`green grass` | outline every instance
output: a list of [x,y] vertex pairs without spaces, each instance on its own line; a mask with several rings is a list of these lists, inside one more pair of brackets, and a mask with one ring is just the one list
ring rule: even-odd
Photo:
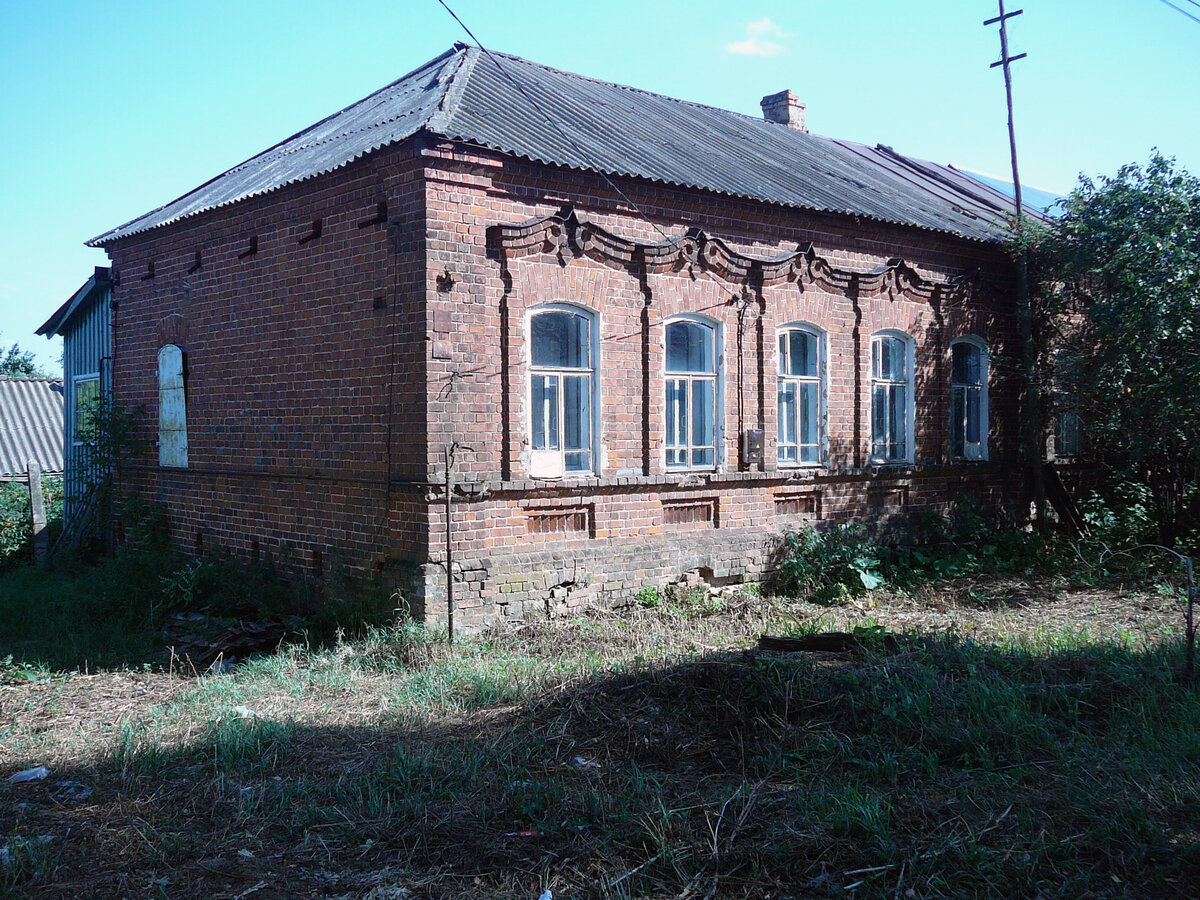
[[[13,895],[41,895],[57,882],[96,896],[152,894],[151,876],[170,879],[169,896],[234,895],[264,881],[287,896],[323,890],[337,871],[340,896],[365,896],[386,883],[428,896],[535,896],[546,887],[571,897],[719,896],[999,897],[1188,897],[1200,862],[1200,693],[1179,681],[1180,641],[1128,635],[1094,636],[1070,629],[984,641],[953,634],[902,633],[895,646],[835,657],[741,653],[760,630],[782,631],[794,613],[786,603],[744,596],[720,604],[674,604],[482,635],[450,649],[442,635],[407,626],[379,629],[329,648],[293,648],[226,674],[182,682],[161,674],[163,699],[109,728],[56,733],[6,759],[11,768],[57,757],[55,776],[95,786],[96,800],[83,806],[56,801],[49,787],[0,790],[4,840],[23,854],[21,865],[0,874]],[[30,686],[30,710],[11,709],[14,722],[36,721],[56,683],[61,705],[86,684],[57,676]]]
[[[160,537],[151,536],[122,546],[113,554],[94,561],[67,554],[45,566],[21,565],[0,573],[0,660],[10,656],[15,665],[56,670],[98,670],[149,666],[161,669],[169,664],[172,635],[165,631],[175,613],[201,611],[209,617],[206,626],[213,636],[238,621],[283,622],[295,636],[305,635],[313,642],[329,641],[341,628],[354,631],[391,613],[395,604],[383,586],[340,578],[320,585],[281,576],[270,559],[250,562],[217,551],[193,560],[175,551]],[[200,626],[190,623],[183,631],[196,632]]]

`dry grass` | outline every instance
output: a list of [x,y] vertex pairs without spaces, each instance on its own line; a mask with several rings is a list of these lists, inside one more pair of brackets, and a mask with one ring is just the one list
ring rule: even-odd
[[[153,672],[55,676],[0,686],[0,773],[43,764],[54,770],[45,782],[0,786],[0,844],[9,850],[0,890],[29,897],[536,897],[548,886],[560,897],[866,896],[871,897],[1043,896],[1188,897],[1200,864],[1200,702],[1172,675],[1181,619],[1176,601],[1147,593],[1069,588],[1050,579],[991,578],[870,599],[836,609],[738,595],[681,597],[649,608],[518,626],[480,636],[453,649],[413,629],[393,629],[326,651],[289,650],[225,675],[192,678]],[[857,626],[912,632],[897,652],[798,659],[749,651],[759,633]]]

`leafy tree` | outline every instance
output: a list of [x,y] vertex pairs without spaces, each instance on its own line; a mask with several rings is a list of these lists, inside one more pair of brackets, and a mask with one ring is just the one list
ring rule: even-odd
[[1047,237],[1054,291],[1070,300],[1070,310],[1061,370],[1079,413],[1091,453],[1117,477],[1147,486],[1153,498],[1161,540],[1170,545],[1200,525],[1200,181],[1155,151],[1146,166],[1126,165],[1113,177],[1093,181],[1084,177],[1065,201],[1057,228]]
[[14,343],[4,352],[0,354],[0,376],[21,377],[45,377],[46,373],[36,364],[33,352],[21,350],[18,344]]

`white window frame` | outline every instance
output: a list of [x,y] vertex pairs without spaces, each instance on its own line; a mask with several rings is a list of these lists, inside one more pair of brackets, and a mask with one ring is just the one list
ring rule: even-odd
[[[530,478],[553,479],[591,477],[600,474],[600,318],[598,312],[581,305],[566,303],[548,303],[531,308],[526,314],[527,360],[525,386],[526,425]],[[591,367],[578,369],[535,366],[533,360],[533,321],[538,315],[557,312],[581,316],[589,322],[588,349]],[[589,377],[588,403],[589,411],[588,421],[590,441],[588,449],[591,464],[587,470],[567,470],[562,435],[564,416],[565,391],[562,386],[564,377],[585,375]],[[535,377],[554,377],[558,379],[557,399],[558,447],[541,450],[534,449],[534,428],[536,412],[533,407],[533,382]]]
[[[157,357],[157,370],[159,394],[159,466],[167,468],[188,468],[187,418],[186,413],[186,355],[181,347],[175,344],[166,344],[159,349]],[[173,362],[177,357],[178,363],[176,367],[173,363],[168,370],[164,366],[164,360]]]
[[72,417],[72,442],[75,447],[81,446],[83,442],[79,439],[79,433],[82,422],[80,414],[79,393],[79,388],[81,384],[92,382],[96,383],[96,399],[100,398],[100,372],[92,372],[73,376],[72,381],[71,407]]
[[[867,363],[870,377],[868,398],[870,429],[868,433],[869,457],[872,465],[911,465],[915,458],[915,343],[911,335],[899,330],[887,329],[872,333]],[[900,386],[905,387],[905,437],[904,452],[902,456],[892,457],[877,454],[874,440],[875,430],[875,389],[877,385]],[[901,379],[885,379],[876,377],[875,359],[877,345],[885,338],[899,339],[904,347],[904,373]]]
[[[986,461],[988,457],[988,436],[990,425],[989,407],[990,355],[988,344],[978,336],[968,335],[956,339],[949,344],[949,364],[951,372],[950,415],[950,457],[956,461]],[[967,428],[966,414],[967,404],[963,403],[964,419],[962,423],[964,452],[956,455],[954,446],[955,428],[959,425],[954,420],[954,397],[960,392],[965,393],[972,389],[978,390],[980,395],[979,412],[980,419],[979,426],[980,441],[976,444],[968,444],[966,440]],[[976,384],[954,382],[953,363],[954,348],[960,344],[972,347],[979,353],[980,365],[980,382]]]
[[[688,314],[671,317],[664,321],[662,341],[663,353],[662,388],[663,406],[663,445],[661,459],[665,472],[720,472],[724,462],[725,427],[724,422],[724,336],[720,321],[705,316]],[[670,327],[679,323],[697,324],[710,330],[713,347],[713,373],[673,372],[667,368],[667,335]],[[691,465],[694,450],[708,449],[704,446],[692,444],[691,435],[693,384],[699,381],[711,381],[713,385],[713,463],[709,465]],[[667,432],[668,406],[667,393],[668,381],[686,381],[689,400],[685,441],[683,445],[670,443],[671,437]],[[668,464],[668,456],[671,449],[684,449],[688,459],[688,465]]]
[[[823,466],[828,458],[828,445],[827,430],[828,408],[827,335],[824,329],[809,322],[796,322],[778,326],[776,333],[777,402],[776,406],[778,418],[779,402],[784,384],[795,385],[797,399],[801,396],[800,385],[815,383],[818,395],[816,461],[803,461],[801,455],[802,415],[801,404],[797,401],[796,444],[785,444],[783,440],[783,421],[777,418],[777,465],[782,468],[810,468]],[[780,349],[780,339],[793,332],[803,332],[815,338],[817,350],[817,374],[813,376],[796,376],[785,374],[784,356]],[[782,458],[785,448],[796,446],[796,460],[786,460]]]

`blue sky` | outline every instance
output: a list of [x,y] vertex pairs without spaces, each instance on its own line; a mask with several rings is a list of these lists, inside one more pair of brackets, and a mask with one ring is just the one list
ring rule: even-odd
[[[206,0],[202,3],[48,0],[0,5],[0,342],[38,351],[39,362],[57,369],[59,347],[32,333],[106,257],[82,242],[163,203],[407,72],[466,36],[435,0],[345,0],[339,3]],[[909,154],[1007,177],[1009,166],[1002,76],[988,66],[1000,53],[996,30],[980,24],[997,10],[988,0],[816,0],[721,2],[502,3],[483,0],[448,0],[485,45],[541,63],[702,103],[757,114],[761,96],[788,88],[804,99],[813,132],[890,146]],[[1014,65],[1017,139],[1024,182],[1057,192],[1069,191],[1080,172],[1103,176],[1157,148],[1200,175],[1200,25],[1158,0],[1029,0],[1010,26],[1010,51],[1030,55]],[[1171,1],[1200,19],[1196,0]]]

